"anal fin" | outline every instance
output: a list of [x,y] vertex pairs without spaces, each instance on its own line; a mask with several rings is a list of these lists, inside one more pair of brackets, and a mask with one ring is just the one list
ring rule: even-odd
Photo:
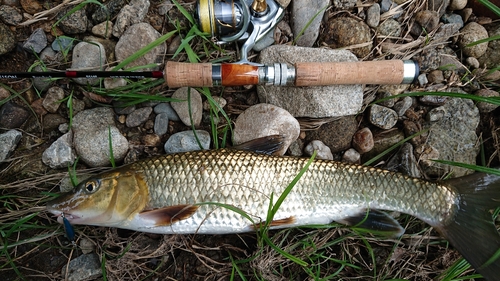
[[372,233],[383,236],[394,237],[398,237],[402,235],[405,231],[403,227],[393,218],[386,213],[380,211],[374,210],[368,210],[365,212],[359,213],[358,215],[352,216],[338,221],[338,222],[346,224],[350,226],[367,230]]
[[167,226],[179,221],[184,220],[192,216],[197,210],[199,206],[191,205],[174,205],[176,206],[171,206],[149,210],[141,212],[139,216],[147,220],[151,220],[155,222],[155,226]]

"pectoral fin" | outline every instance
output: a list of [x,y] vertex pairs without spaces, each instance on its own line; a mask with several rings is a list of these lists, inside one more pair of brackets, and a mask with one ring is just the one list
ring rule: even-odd
[[184,220],[192,216],[197,210],[199,206],[189,205],[174,205],[176,206],[171,206],[155,209],[144,211],[139,214],[140,217],[146,220],[151,220],[155,222],[155,226],[167,226],[179,221]]
[[383,212],[375,210],[367,210],[366,212],[362,212],[355,216],[348,217],[342,220],[337,221],[346,224],[350,226],[367,230],[372,233],[379,235],[391,237],[398,237],[402,235],[405,231],[403,227],[393,218],[387,214]]
[[[281,219],[273,220],[269,223],[269,227],[286,227],[291,225],[295,223],[296,221],[295,217],[291,216],[292,217],[289,217]],[[262,222],[264,223],[258,223],[253,225],[254,229],[258,229],[265,226],[266,224],[266,222]]]

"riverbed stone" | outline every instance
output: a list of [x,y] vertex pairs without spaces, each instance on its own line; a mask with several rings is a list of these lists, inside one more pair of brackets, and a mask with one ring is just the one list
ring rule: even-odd
[[[167,141],[164,146],[164,149],[167,154],[183,152],[199,150],[204,149],[210,149],[210,144],[211,138],[209,132],[202,130],[196,130],[195,132],[191,131],[184,131],[173,134]],[[200,142],[198,144],[197,137]]]
[[297,46],[312,47],[316,40],[319,34],[320,25],[327,6],[329,5],[330,0],[295,0],[292,4],[292,27]]
[[[316,118],[344,116],[357,114],[361,110],[363,99],[363,89],[362,85],[334,85],[330,86],[298,87],[264,86],[257,86],[257,93],[261,102],[275,105],[286,110],[295,117],[311,117]],[[279,62],[285,62],[289,64],[294,64],[298,62],[326,62],[357,61],[357,58],[351,52],[344,50],[334,50],[314,48],[297,47],[282,45],[277,45],[266,48],[262,51],[258,60],[259,63],[267,64]]]
[[[106,62],[106,52],[104,47],[101,43],[95,42],[80,42],[74,47],[73,54],[73,60],[71,66],[71,70],[77,70],[82,69],[96,71],[102,71],[104,66]],[[79,84],[84,85],[90,84],[91,85],[97,84],[100,78],[73,78],[74,81]]]
[[[184,87],[176,90],[172,96],[173,99],[182,100],[178,102],[171,102],[170,104],[177,114],[179,118],[185,125],[190,126],[194,123],[194,126],[199,126],[201,122],[203,110],[203,105],[201,96],[199,92],[193,88]],[[189,102],[187,101],[189,96]]]
[[76,159],[76,155],[72,146],[72,132],[69,132],[58,138],[55,142],[54,142],[44,151],[42,155],[42,159],[43,163],[49,166],[53,169],[57,169],[66,168],[72,165]]
[[0,163],[6,160],[9,155],[14,151],[22,137],[22,133],[16,130],[10,130],[6,132],[1,134],[0,135]]

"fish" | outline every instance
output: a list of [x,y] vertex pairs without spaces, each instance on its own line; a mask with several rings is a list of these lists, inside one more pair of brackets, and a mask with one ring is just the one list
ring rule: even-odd
[[[476,270],[488,280],[500,280],[500,236],[493,220],[493,210],[500,206],[500,176],[480,173],[439,182],[428,181],[373,167],[323,160],[273,155],[283,144],[283,136],[271,136],[254,140],[236,147],[211,150],[203,150],[163,155],[138,161],[100,174],[83,181],[72,191],[58,197],[47,203],[46,209],[56,216],[59,223],[65,223],[112,227],[159,234],[229,234],[256,231],[263,227],[273,229],[322,224],[329,224],[335,222],[399,236],[404,233],[404,228],[385,211],[394,211],[414,216],[432,226],[454,246]],[[307,164],[310,164],[282,202],[274,216],[268,221],[269,210],[276,204],[279,197]]]

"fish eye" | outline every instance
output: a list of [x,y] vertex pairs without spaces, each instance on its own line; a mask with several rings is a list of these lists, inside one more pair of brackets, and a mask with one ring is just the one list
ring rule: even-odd
[[93,193],[97,190],[99,186],[99,182],[95,180],[90,180],[92,181],[87,181],[84,186],[85,191],[88,193]]

